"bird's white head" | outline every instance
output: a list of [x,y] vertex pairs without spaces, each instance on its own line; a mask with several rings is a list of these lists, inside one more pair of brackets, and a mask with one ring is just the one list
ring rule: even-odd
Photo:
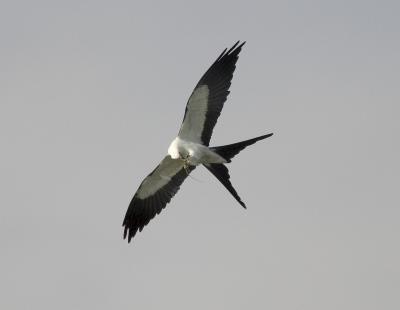
[[176,159],[180,158],[179,149],[178,150],[179,139],[180,141],[179,137],[176,137],[171,143],[168,149],[168,153],[171,157],[172,159]]

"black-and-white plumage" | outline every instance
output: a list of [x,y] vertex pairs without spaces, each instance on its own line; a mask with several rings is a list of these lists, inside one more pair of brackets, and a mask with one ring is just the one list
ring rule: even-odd
[[272,133],[248,140],[228,145],[217,147],[208,147],[214,127],[229,93],[229,89],[240,51],[244,43],[237,42],[232,48],[224,50],[199,81],[188,100],[182,124],[177,137],[172,142],[168,149],[168,154],[161,162],[143,181],[132,199],[127,211],[123,222],[124,230],[124,238],[128,237],[129,243],[137,232],[142,230],[157,213],[158,215],[177,192],[185,179],[196,166],[202,164],[220,181],[240,204],[245,208],[245,205],[230,182],[230,176],[227,168],[224,164],[230,162],[232,158],[247,146],[272,135]]

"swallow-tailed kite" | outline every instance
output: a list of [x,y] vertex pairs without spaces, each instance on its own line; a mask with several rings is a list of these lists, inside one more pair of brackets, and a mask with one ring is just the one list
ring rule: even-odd
[[245,42],[241,43],[237,42],[232,48],[224,50],[199,81],[188,100],[182,124],[177,137],[173,140],[168,149],[168,153],[161,162],[143,181],[132,199],[128,208],[123,222],[124,230],[124,240],[127,236],[129,243],[139,229],[140,232],[170,201],[177,192],[185,179],[198,165],[204,165],[224,186],[233,196],[242,207],[247,208],[231,184],[229,172],[224,163],[230,163],[232,158],[246,147],[260,140],[270,137],[272,133],[237,143],[216,147],[209,147],[210,138],[214,127],[229,93],[229,89],[240,51]]

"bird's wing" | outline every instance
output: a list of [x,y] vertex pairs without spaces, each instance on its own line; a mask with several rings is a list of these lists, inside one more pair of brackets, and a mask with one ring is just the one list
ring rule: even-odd
[[128,236],[128,243],[134,237],[138,230],[142,231],[143,227],[148,224],[151,219],[161,212],[161,211],[177,192],[185,179],[196,166],[190,166],[185,169],[183,165],[183,161],[178,159],[172,159],[168,154],[155,169],[144,179],[131,201],[127,211],[123,222],[124,230],[124,239]]
[[240,51],[245,42],[241,43],[237,42],[232,48],[224,50],[199,81],[192,93],[187,103],[184,118],[178,136],[182,139],[202,144],[208,146],[212,133],[214,127],[229,93],[229,89]]

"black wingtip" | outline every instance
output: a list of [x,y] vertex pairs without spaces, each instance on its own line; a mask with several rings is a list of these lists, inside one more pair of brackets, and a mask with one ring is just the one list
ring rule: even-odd
[[225,48],[221,54],[217,57],[216,61],[220,60],[225,54],[227,50],[227,48]]
[[241,44],[239,39],[230,49],[229,47],[229,51],[226,47],[221,54],[220,54],[216,60],[217,61],[221,60],[224,56],[229,55],[230,55],[233,53],[240,54],[238,53],[242,50],[241,49],[246,42],[247,41],[243,41]]
[[125,226],[124,229],[123,238],[125,241],[127,234],[128,228]]
[[228,55],[229,55],[234,52],[237,52],[238,55],[241,50],[242,46],[246,43],[246,41],[242,42],[239,46],[240,41],[240,40],[236,42],[226,53]]
[[[244,41],[238,46],[238,50],[240,48],[241,49],[246,43],[246,41]],[[238,43],[240,42],[239,40]]]
[[126,238],[129,244],[130,243],[132,238],[136,235],[137,229],[138,231],[137,227],[131,227],[129,226],[126,218],[125,218],[122,226],[124,227],[123,237],[124,241]]
[[237,47],[240,42],[241,41],[237,41],[228,51],[227,54],[229,54]]
[[125,240],[128,236],[128,243],[130,243],[132,237],[131,234],[130,230],[128,226],[125,226],[125,222],[123,225],[124,227],[123,239]]

